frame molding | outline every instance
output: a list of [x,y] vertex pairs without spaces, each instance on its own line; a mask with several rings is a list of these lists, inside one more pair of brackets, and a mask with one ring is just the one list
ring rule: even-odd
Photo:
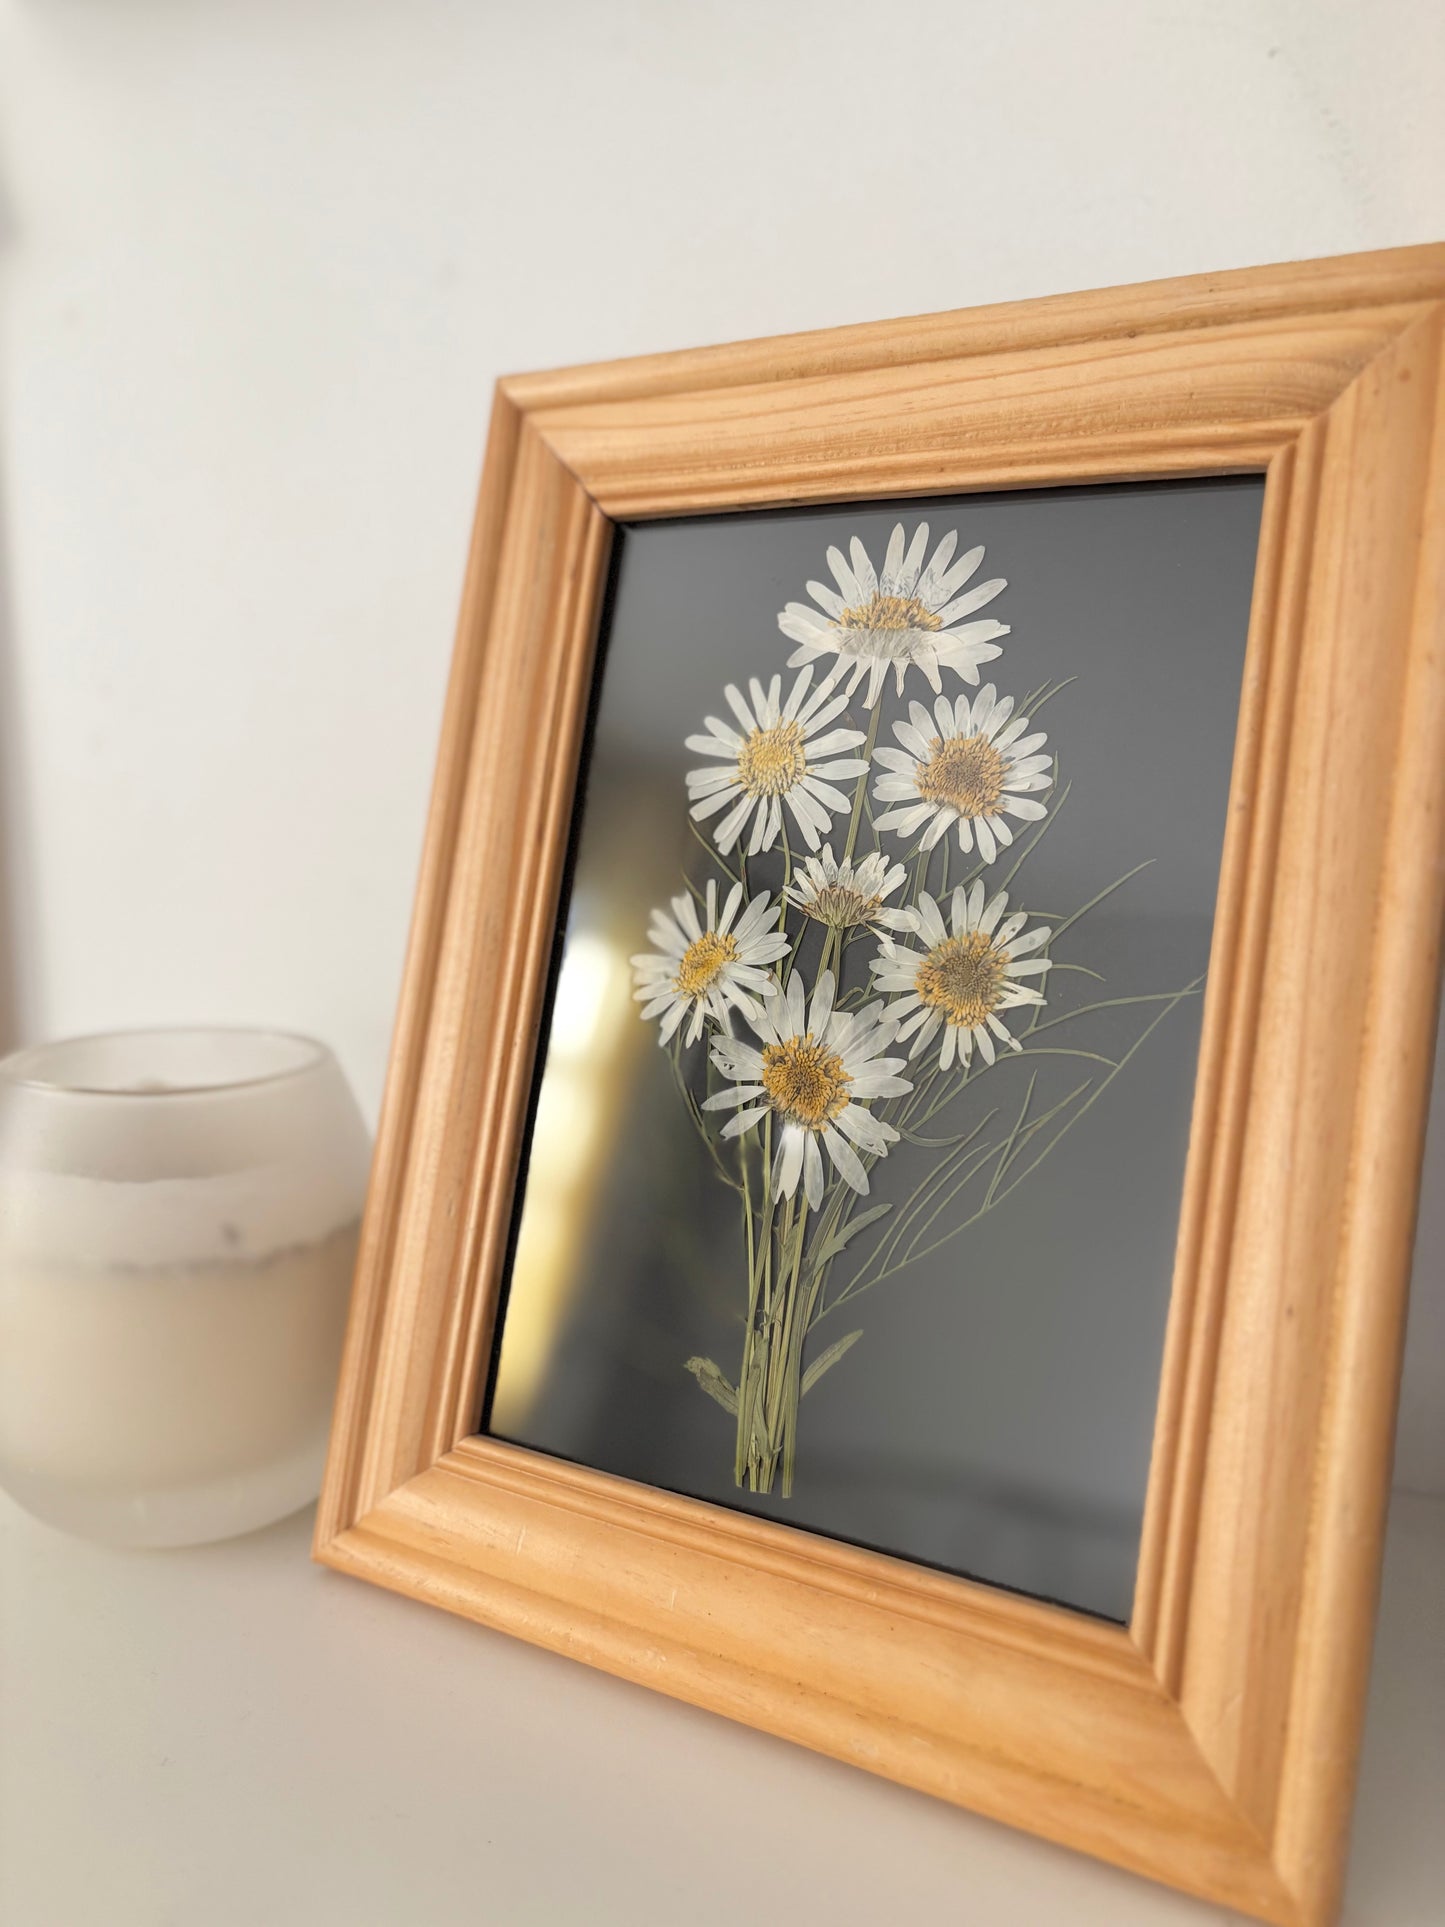
[[[1338,1908],[1375,1602],[1436,995],[1445,862],[1445,246],[1227,274],[508,379],[497,390],[315,1546],[318,1559],[1286,1927],[1324,1927]],[[1263,469],[1266,496],[1135,1610],[1128,1630],[468,1434],[492,1332],[613,521],[737,507]],[[519,745],[540,736],[557,750],[543,778],[529,777]]]

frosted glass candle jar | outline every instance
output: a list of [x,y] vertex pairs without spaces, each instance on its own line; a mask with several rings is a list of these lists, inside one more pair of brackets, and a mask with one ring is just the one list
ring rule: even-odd
[[173,1030],[79,1039],[23,1051],[0,1063],[0,1481],[32,1514],[87,1537],[136,1546],[191,1544],[247,1531],[298,1509],[318,1492],[369,1157],[368,1136],[338,1065],[325,1047],[297,1036],[253,1031]]

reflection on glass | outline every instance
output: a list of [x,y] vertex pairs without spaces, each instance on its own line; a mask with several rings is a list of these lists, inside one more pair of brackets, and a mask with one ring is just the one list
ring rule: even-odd
[[625,1046],[635,1042],[628,1027],[630,983],[626,957],[599,932],[582,930],[567,945],[554,996],[547,1073],[541,1088],[528,1169],[528,1207],[520,1227],[513,1275],[527,1279],[526,1289],[513,1295],[507,1323],[508,1370],[493,1413],[498,1425],[523,1423],[537,1396],[578,1271],[577,1239],[585,1235],[595,1186],[605,1177],[608,1081]]
[[569,913],[487,1424],[495,1433],[646,1482],[695,1493],[1120,1618],[1128,1614],[1144,1493],[1261,493],[1247,481],[1082,490],[644,525],[622,535]]

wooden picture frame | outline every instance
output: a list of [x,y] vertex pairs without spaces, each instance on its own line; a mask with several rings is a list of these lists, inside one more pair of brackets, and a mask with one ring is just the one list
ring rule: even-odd
[[[1269,1921],[1318,1927],[1338,1906],[1369,1656],[1437,987],[1445,797],[1445,248],[1427,247],[1192,279],[507,379],[498,388],[466,582],[414,924],[315,1545],[320,1560]],[[491,1345],[613,522],[733,508],[1248,471],[1268,478],[1134,1615],[1127,1629],[470,1434]],[[556,747],[540,775],[522,757],[538,740]]]

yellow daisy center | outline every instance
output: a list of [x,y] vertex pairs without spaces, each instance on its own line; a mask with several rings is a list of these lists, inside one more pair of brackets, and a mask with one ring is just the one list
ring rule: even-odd
[[976,734],[967,738],[933,738],[931,759],[919,769],[915,781],[919,797],[927,802],[947,805],[966,818],[996,815],[1008,766],[1005,757],[984,734]]
[[821,886],[804,904],[805,914],[832,929],[844,929],[868,922],[881,907],[882,897],[870,896],[853,886],[841,883]]
[[776,1111],[812,1130],[819,1130],[847,1107],[851,1079],[845,1070],[841,1056],[808,1034],[763,1047],[762,1082]]
[[709,930],[692,942],[683,953],[673,984],[674,990],[683,997],[696,998],[705,995],[725,966],[738,958],[738,945],[734,936]]
[[739,776],[746,792],[752,796],[772,796],[785,794],[803,778],[807,770],[803,728],[795,721],[783,721],[769,728],[756,728],[747,739],[738,755]]
[[838,618],[838,625],[844,629],[899,631],[911,629],[937,631],[942,627],[941,618],[915,597],[906,597],[875,592],[867,603],[846,608]]
[[924,1005],[943,1011],[948,1025],[971,1029],[981,1026],[1000,1003],[1007,981],[1006,975],[1009,953],[996,949],[989,936],[979,930],[945,939],[924,958],[916,971],[915,990]]

